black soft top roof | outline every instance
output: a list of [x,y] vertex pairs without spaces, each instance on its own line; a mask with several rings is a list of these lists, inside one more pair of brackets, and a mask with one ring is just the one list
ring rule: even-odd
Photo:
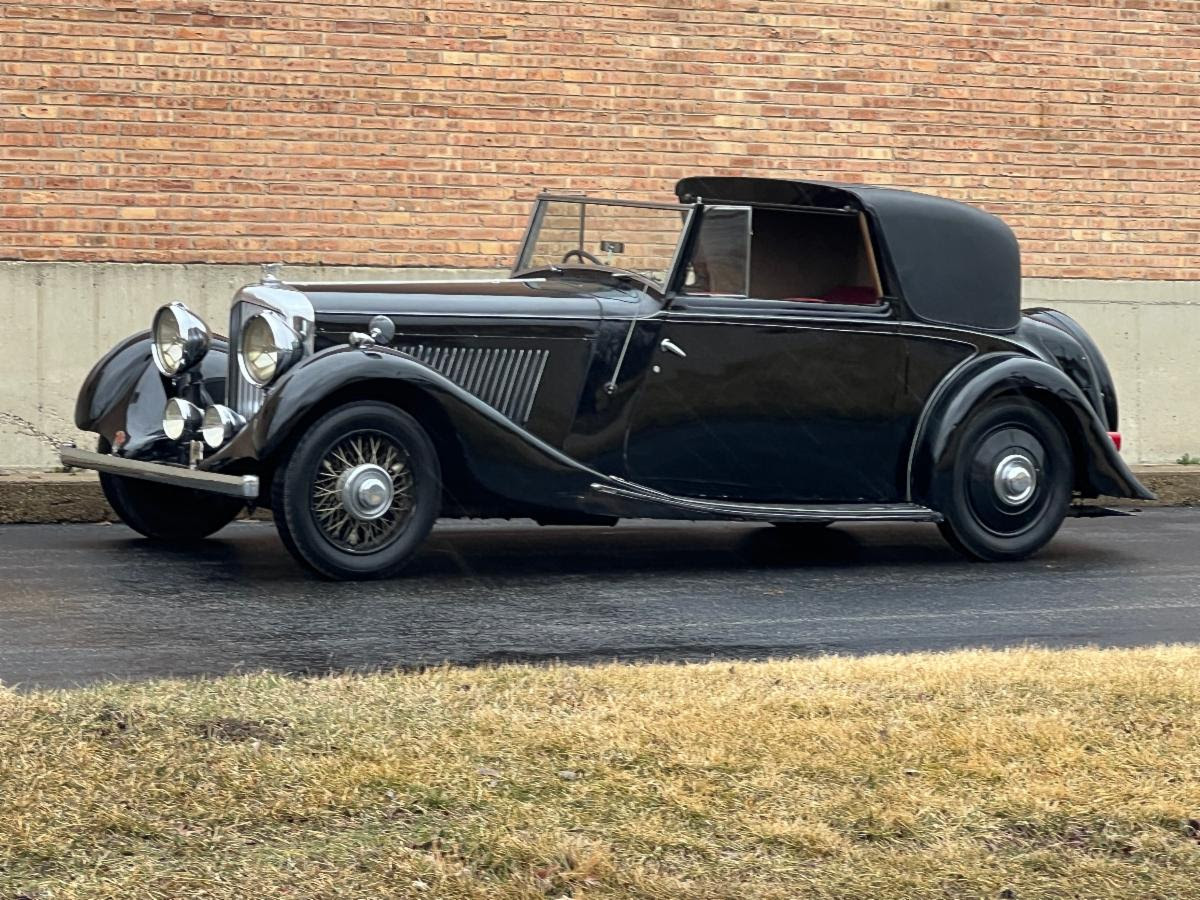
[[915,316],[926,321],[1002,332],[1015,328],[1020,318],[1021,280],[1019,245],[1012,231],[1002,220],[972,206],[936,196],[889,188],[809,181],[734,177],[692,177],[679,181],[675,190],[682,202],[700,199],[706,202],[790,205],[861,210],[868,216],[876,241],[877,253],[890,293],[901,296]]

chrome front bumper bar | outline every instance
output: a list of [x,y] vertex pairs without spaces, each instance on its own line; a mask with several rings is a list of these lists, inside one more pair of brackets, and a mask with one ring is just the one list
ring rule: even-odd
[[215,473],[162,463],[133,460],[80,449],[72,445],[64,444],[59,447],[60,460],[64,466],[88,469],[180,487],[194,489],[252,501],[257,499],[259,491],[259,478],[253,475],[234,476]]

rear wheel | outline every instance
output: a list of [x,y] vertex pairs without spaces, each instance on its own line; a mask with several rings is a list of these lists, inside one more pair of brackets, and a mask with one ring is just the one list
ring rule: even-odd
[[315,423],[301,439],[276,474],[272,486],[272,507],[281,538],[293,556],[320,575],[334,579],[384,578],[396,573],[408,562],[428,534],[441,508],[441,473],[436,451],[429,437],[413,417],[389,404],[353,403],[331,411]]
[[1012,400],[982,408],[966,423],[952,471],[941,489],[936,506],[945,517],[940,527],[945,538],[962,553],[981,560],[1012,560],[1026,558],[1045,546],[1061,526],[1070,501],[1073,472],[1069,443],[1060,425],[1047,411],[1033,403]]
[[[137,532],[151,539],[176,542],[195,541],[213,534],[234,519],[245,505],[242,501],[190,489],[177,487],[101,472],[99,478],[102,490],[108,502],[121,521]],[[97,452],[111,453],[111,445],[102,438]]]

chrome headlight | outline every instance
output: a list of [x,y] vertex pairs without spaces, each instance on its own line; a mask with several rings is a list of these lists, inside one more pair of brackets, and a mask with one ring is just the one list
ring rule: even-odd
[[200,429],[203,419],[203,414],[199,408],[183,398],[175,397],[168,401],[164,410],[162,427],[165,434],[169,439],[177,441],[184,437],[193,435]]
[[263,312],[250,318],[243,327],[240,339],[239,365],[244,378],[259,386],[267,385],[303,356],[304,340],[281,316],[271,312]]
[[245,424],[245,419],[235,411],[225,406],[219,405],[214,405],[207,408],[203,415],[201,433],[204,441],[211,449],[218,449],[236,434]]
[[170,377],[180,374],[198,363],[209,349],[210,333],[206,323],[178,301],[159,308],[154,317],[152,327],[152,356],[157,367],[162,374]]

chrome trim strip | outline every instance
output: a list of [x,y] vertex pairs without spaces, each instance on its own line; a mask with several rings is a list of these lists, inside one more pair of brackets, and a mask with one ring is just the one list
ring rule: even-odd
[[306,281],[288,282],[288,286],[301,292],[327,290],[331,288],[358,287],[373,288],[394,288],[398,286],[413,285],[418,287],[428,285],[456,285],[501,284],[516,280],[528,282],[543,282],[547,280],[543,277],[516,279],[506,276],[495,276],[482,278],[460,278],[399,280],[386,278],[359,280]]
[[[901,338],[905,336],[895,329],[882,329],[878,326],[858,328],[848,327],[854,320],[831,320],[827,322],[784,320],[773,323],[793,331],[802,330],[854,334],[869,334]],[[760,323],[754,322],[744,322],[732,323],[715,319],[703,320],[667,310],[662,312],[657,312],[631,321],[636,323],[660,321],[669,322],[687,322],[693,324],[724,325],[742,327],[750,327]]]
[[[442,323],[459,319],[527,320],[536,321],[581,320],[594,321],[598,316],[593,312],[550,314],[515,314],[503,311],[477,313],[471,312],[458,312],[425,311],[421,312],[391,311],[387,315],[392,318],[425,318]],[[369,310],[350,311],[346,310],[338,310],[338,318],[368,317],[376,314]],[[591,295],[577,298],[596,300]]]
[[635,500],[658,503],[696,512],[755,520],[768,520],[777,518],[822,521],[912,521],[935,522],[942,520],[940,514],[926,507],[910,503],[877,503],[794,505],[759,504],[680,497],[612,477],[614,484],[594,483],[590,486],[594,492]]
[[686,203],[682,202],[669,203],[665,202],[647,202],[635,200],[619,199],[583,194],[565,194],[550,192],[541,192],[535,197],[535,201],[568,202],[597,205],[606,205],[674,211],[675,210],[694,209],[700,205],[699,201]]
[[799,310],[792,312],[769,313],[764,311],[757,313],[740,313],[721,310],[709,310],[690,309],[668,306],[660,312],[651,315],[666,315],[683,320],[709,321],[713,323],[730,324],[729,320],[740,320],[767,321],[781,324],[786,323],[817,324],[826,322],[841,323],[876,323],[899,322],[887,313],[881,314],[864,313],[861,317],[839,310],[828,312],[817,310]]
[[[67,445],[61,445],[59,453],[61,462],[65,466],[92,470],[243,499],[249,501],[257,499],[259,492],[259,477],[252,475],[234,476],[196,470],[164,463],[135,460],[80,449]],[[187,509],[181,509],[179,515],[187,515]]]

